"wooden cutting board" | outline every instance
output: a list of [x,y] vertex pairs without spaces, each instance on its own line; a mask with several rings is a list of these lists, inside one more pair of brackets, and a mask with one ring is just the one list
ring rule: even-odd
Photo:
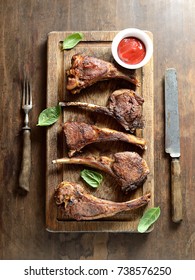
[[[147,149],[144,153],[138,151],[147,162],[150,172],[146,181],[142,186],[130,194],[126,195],[122,194],[115,181],[109,175],[103,174],[104,178],[103,184],[96,190],[87,187],[80,177],[80,172],[85,167],[73,165],[57,166],[52,164],[53,159],[60,158],[67,155],[67,150],[65,140],[61,128],[61,123],[67,121],[85,121],[98,126],[121,130],[121,126],[118,125],[114,119],[94,113],[90,113],[83,110],[68,108],[64,109],[60,118],[57,123],[47,128],[46,165],[46,230],[56,232],[137,232],[137,226],[141,217],[146,209],[154,206],[154,143],[153,88],[153,57],[148,64],[142,68],[136,71],[137,77],[141,83],[140,87],[135,90],[144,97],[143,113],[145,122],[145,126],[143,130],[137,131],[137,135],[141,135],[147,140]],[[105,106],[107,102],[110,93],[119,88],[129,87],[125,81],[113,80],[100,82],[84,90],[77,95],[73,95],[66,91],[66,70],[70,67],[72,54],[81,53],[98,57],[108,61],[113,61],[111,53],[111,43],[117,31],[93,31],[89,32],[83,32],[84,38],[73,50],[61,51],[61,44],[64,39],[73,32],[52,32],[48,34],[47,81],[47,107],[56,106],[59,101],[78,101],[91,103]],[[94,195],[102,198],[117,201],[124,201],[133,199],[149,192],[151,193],[151,202],[144,208],[118,214],[113,217],[94,221],[77,221],[71,220],[55,205],[54,196],[54,189],[63,180],[81,183],[90,192]],[[113,142],[111,143],[105,143],[91,144],[82,151],[86,154],[90,153],[98,155],[107,155],[111,152],[128,151],[137,151],[134,147],[126,143]],[[149,35],[152,39],[152,34],[146,31]]]

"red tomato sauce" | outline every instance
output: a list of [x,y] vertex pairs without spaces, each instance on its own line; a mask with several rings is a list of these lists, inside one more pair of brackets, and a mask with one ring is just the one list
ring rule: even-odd
[[121,40],[118,46],[118,54],[120,59],[124,62],[128,64],[137,64],[141,62],[144,58],[146,54],[146,49],[144,43],[138,39],[134,37],[128,37]]

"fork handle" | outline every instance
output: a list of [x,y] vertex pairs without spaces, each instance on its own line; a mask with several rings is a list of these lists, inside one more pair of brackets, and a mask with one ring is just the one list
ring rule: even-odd
[[21,191],[25,192],[29,192],[30,177],[31,169],[31,144],[30,133],[30,129],[24,129],[23,132],[23,151],[22,158],[21,171],[19,177],[19,187]]

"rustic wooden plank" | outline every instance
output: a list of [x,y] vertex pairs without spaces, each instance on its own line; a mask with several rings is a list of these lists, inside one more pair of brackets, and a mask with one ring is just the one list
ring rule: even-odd
[[[109,61],[113,61],[111,53],[111,43],[117,31],[105,32],[92,31],[94,32],[84,32],[84,40],[71,50],[62,52],[60,46],[60,42],[68,35],[73,32],[53,32],[48,35],[48,63],[47,106],[55,106],[59,100],[76,100],[106,106],[109,94],[120,86],[125,87],[128,85],[118,80],[101,82],[87,89],[78,95],[72,95],[65,90],[66,86],[65,72],[70,66],[71,57],[76,53],[83,53],[101,58]],[[57,167],[52,165],[52,160],[67,155],[66,146],[62,144],[64,143],[63,135],[60,134],[60,125],[62,118],[58,122],[48,129],[47,134],[47,175],[46,210],[46,218],[47,230],[54,231],[84,231],[127,232],[125,231],[136,232],[139,220],[143,213],[144,209],[139,209],[116,215],[113,217],[98,221],[85,221],[79,222],[69,220],[61,210],[57,209],[53,199],[54,189],[62,180],[67,180],[82,183],[80,176],[81,166],[64,166]],[[152,207],[154,202],[154,186],[153,182],[154,178],[153,124],[153,59],[144,67],[136,72],[137,77],[141,82],[141,86],[138,91],[144,97],[145,101],[143,108],[143,112],[146,123],[143,134],[147,141],[148,149],[143,155],[149,165],[150,173],[146,182],[143,187],[128,195],[123,195],[114,180],[107,175],[104,175],[104,181],[101,187],[94,191],[90,191],[96,196],[115,201],[123,201],[135,198],[149,192],[151,193],[151,201],[147,207]],[[71,109],[69,108],[63,112],[63,121],[73,120],[86,121],[97,125],[101,127],[107,127],[120,130],[121,128],[116,121],[97,114],[87,113],[86,111]],[[110,153],[125,150],[134,150],[134,148],[124,143],[116,143],[112,143],[112,150],[110,150],[110,143],[98,144],[87,149],[93,154],[102,154],[106,155]]]
[[[1,153],[0,166],[0,206],[1,210],[0,223],[0,259],[22,260],[27,259],[102,259],[119,260],[154,259],[161,260],[166,259],[191,260],[195,259],[195,216],[193,211],[195,198],[195,183],[194,179],[195,149],[193,138],[195,131],[194,121],[195,117],[194,72],[195,51],[194,46],[195,3],[193,0],[185,1],[150,1],[136,0],[128,1],[108,0],[105,6],[105,1],[67,0],[51,1],[18,0],[14,1],[0,1],[0,24],[2,32],[0,48],[1,57],[0,66],[0,102],[1,106],[0,115],[1,130],[0,137],[0,149]],[[155,155],[155,206],[161,206],[161,216],[155,224],[153,233],[146,235],[135,234],[81,233],[51,234],[45,230],[45,128],[36,127],[38,114],[46,107],[46,79],[47,49],[46,45],[48,32],[55,30],[106,30],[121,29],[134,26],[151,29],[154,35],[154,77]],[[181,225],[174,225],[171,221],[170,193],[169,189],[170,177],[170,160],[164,151],[164,97],[163,82],[164,72],[167,67],[175,67],[178,72],[179,98],[181,133],[181,163],[184,209],[184,218]],[[22,74],[24,64],[29,66],[34,102],[33,110],[31,114],[32,136],[32,164],[31,191],[27,197],[16,196],[17,189],[22,147],[20,130],[22,126],[23,115],[20,109],[20,95]]]
[[[56,124],[48,128],[47,132],[46,143],[47,147],[46,160],[46,187],[47,185],[46,192],[46,196],[48,199],[46,205],[46,227],[48,230],[52,229],[54,225],[50,224],[55,222],[57,214],[57,210],[54,204],[54,200],[52,199],[53,195],[54,186],[58,184],[59,180],[62,180],[62,176],[60,176],[60,172],[58,172],[58,169],[53,167],[50,159],[58,157],[58,151],[59,143],[58,139],[59,135],[59,125],[61,122],[60,118]],[[61,63],[60,65],[62,59],[60,51],[58,51],[59,46],[59,42],[57,34],[51,32],[48,36],[48,66],[47,77],[47,107],[57,106],[59,99],[61,86],[60,75]]]

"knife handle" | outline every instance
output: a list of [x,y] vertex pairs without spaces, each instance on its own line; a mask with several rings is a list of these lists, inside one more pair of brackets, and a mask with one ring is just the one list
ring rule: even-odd
[[172,159],[171,164],[171,189],[172,207],[172,221],[176,223],[177,223],[181,222],[183,217],[182,210],[182,191],[181,178],[180,163],[179,159]]
[[23,193],[29,192],[30,175],[31,171],[31,144],[30,133],[30,129],[24,129],[23,132],[23,150],[22,159],[21,170],[19,178],[19,185],[20,191],[23,191]]

